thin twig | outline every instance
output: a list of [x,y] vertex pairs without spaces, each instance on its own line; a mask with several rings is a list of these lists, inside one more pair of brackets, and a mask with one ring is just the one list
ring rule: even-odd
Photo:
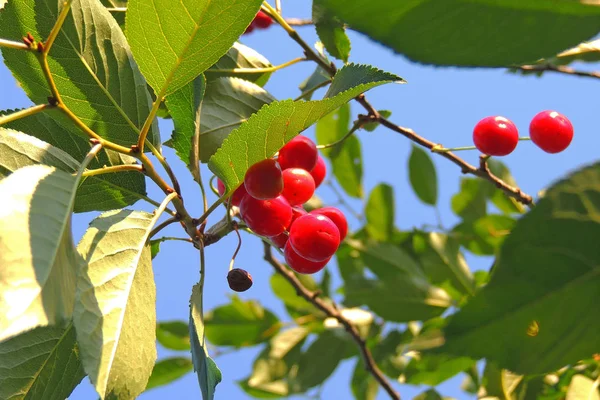
[[52,107],[50,104],[40,104],[5,115],[0,117],[0,126],[13,121],[29,116],[36,114],[45,110]]
[[310,19],[289,18],[288,18],[286,18],[285,21],[291,26],[303,26],[312,25],[313,23],[314,22]]
[[360,120],[355,121],[351,129],[341,138],[331,143],[326,144],[317,146],[318,149],[325,149],[329,148],[334,147],[341,144],[355,133],[358,129],[362,128],[362,126],[366,123],[362,119],[358,119]]
[[279,65],[269,67],[259,68],[244,68],[222,69],[210,69],[204,72],[207,74],[216,73],[246,74],[267,73],[276,71],[304,61],[308,61],[308,59],[303,57],[298,57],[294,59]]
[[351,336],[358,346],[367,370],[377,381],[384,389],[392,399],[400,400],[400,396],[393,388],[377,365],[365,341],[356,327],[338,311],[337,306],[331,304],[318,297],[320,293],[311,291],[305,287],[291,271],[273,257],[271,250],[271,246],[264,241],[264,259],[295,288],[298,295],[306,300],[322,311],[328,316],[337,320],[346,330]]
[[94,176],[111,173],[115,173],[129,171],[135,171],[143,173],[144,169],[142,165],[138,164],[122,164],[124,165],[105,166],[101,168],[89,170],[85,171],[81,176],[86,177]]
[[557,65],[546,63],[541,64],[513,66],[509,68],[519,70],[525,72],[553,72],[563,74],[589,78],[600,79],[600,72],[592,71],[591,72],[585,71],[576,70],[570,67],[566,66]]
[[280,14],[282,13],[281,2],[281,0],[275,0],[276,8],[277,13]]
[[31,50],[31,48],[24,43],[3,39],[0,38],[0,47],[16,49],[21,50]]
[[172,217],[168,219],[155,226],[151,232],[150,233],[149,238],[151,238],[161,231],[161,230],[170,225],[174,223],[179,221],[180,219],[176,217]]
[[[498,188],[505,192],[504,193],[525,205],[530,205],[534,202],[531,196],[523,192],[520,188],[511,186],[493,174],[485,162],[481,164],[479,168],[474,166],[451,152],[436,153],[459,166],[464,174],[471,174],[491,182]],[[380,124],[395,132],[399,133],[417,144],[430,150],[434,148],[436,144],[419,135],[411,129],[399,126],[394,124],[380,115],[377,120]]]

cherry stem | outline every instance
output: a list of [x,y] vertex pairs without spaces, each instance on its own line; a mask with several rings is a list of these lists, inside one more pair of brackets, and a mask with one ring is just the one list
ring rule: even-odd
[[[474,146],[455,147],[453,148],[445,148],[441,145],[437,145],[431,148],[431,152],[437,153],[454,152],[461,151],[476,150],[478,149]],[[528,141],[532,139],[529,137],[519,137],[518,141]]]
[[237,224],[234,220],[231,223],[236,234],[238,238],[238,243],[231,260],[229,266],[229,270],[230,272],[233,268],[235,261],[241,247],[242,243],[241,235],[240,235]]

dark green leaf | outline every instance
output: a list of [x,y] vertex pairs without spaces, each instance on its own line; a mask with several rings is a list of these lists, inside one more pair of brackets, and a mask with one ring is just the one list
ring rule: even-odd
[[151,254],[151,259],[153,259],[157,256],[160,251],[160,247],[161,241],[159,240],[152,240],[151,242],[150,240]]
[[[149,113],[151,100],[145,81],[134,61],[123,32],[109,12],[96,0],[73,0],[71,9],[48,57],[48,61],[58,90],[66,106],[78,117],[98,134],[106,139],[125,146],[133,145],[137,140],[140,129]],[[0,36],[18,41],[29,32],[38,40],[46,40],[58,16],[63,3],[52,0],[23,0],[9,2],[0,14]],[[36,57],[32,52],[3,49],[4,62],[11,70],[31,100],[37,104],[45,104],[50,91]],[[155,146],[161,145],[156,121],[148,137]]]
[[317,66],[314,72],[304,81],[298,86],[301,92],[299,99],[311,100],[313,93],[319,88],[323,87],[327,85],[331,82],[332,78],[321,66]]
[[345,0],[323,0],[325,6],[354,29],[368,35],[374,40],[384,44],[413,60],[422,63],[444,65],[501,67],[512,64],[520,64],[551,56],[594,36],[600,31],[600,9],[597,4],[581,0],[565,0],[554,3],[541,2],[534,0],[516,0],[497,2],[482,0],[471,1],[453,0],[445,1],[417,0],[409,3],[385,0],[356,0],[349,3]]
[[355,366],[351,382],[351,388],[355,399],[360,400],[373,400],[376,398],[379,388],[379,384],[367,370],[362,359],[359,358]]
[[[377,122],[369,122],[365,124],[364,123],[363,129],[370,132],[374,131],[379,125],[379,123]],[[384,118],[388,118],[391,116],[392,112],[388,110],[378,110],[378,113]]]
[[205,331],[207,339],[212,343],[219,346],[230,346],[239,347],[256,345],[265,341],[278,333],[280,327],[280,323],[276,315],[264,308],[257,301],[242,301],[236,296],[232,296],[232,300],[230,304],[218,307],[206,314],[205,319],[206,324]]
[[169,0],[155,0],[149,3],[145,0],[129,0],[127,14],[127,36],[133,52],[143,74],[157,94],[165,95],[173,93],[187,84],[219,60],[231,47],[253,19],[261,5],[261,0],[222,0],[218,2],[207,1],[202,3],[192,0],[186,0],[174,3]]
[[[287,309],[292,315],[292,317],[304,316],[310,314],[323,316],[323,314],[313,305],[297,294],[295,289],[284,277],[277,273],[275,273],[271,276],[270,281],[271,289],[276,296],[283,301]],[[306,288],[312,291],[317,290],[318,286],[314,280],[310,275],[296,274],[296,276]]]
[[[362,179],[363,172],[361,147],[360,142],[357,137],[353,135],[334,147],[322,149],[322,153],[330,159],[332,165],[333,173],[340,185],[348,195],[359,198],[363,196]],[[337,110],[325,116],[316,123],[316,133],[317,143],[321,145],[333,143],[344,137],[350,129],[350,104],[345,104]]]
[[513,393],[523,378],[522,376],[513,374],[506,370],[500,369],[492,362],[487,361],[483,373],[483,379],[485,390],[487,396],[497,397],[501,400],[512,400],[511,394]]
[[350,281],[346,281],[345,290],[345,305],[350,307],[364,305],[368,306],[373,312],[390,321],[403,322],[415,320],[423,320],[442,314],[451,303],[449,296],[444,290],[430,285],[415,262],[399,248],[390,244],[369,242],[365,243],[349,240],[349,244],[353,247],[364,266],[368,267],[379,279],[369,279],[362,277],[356,277]]
[[596,314],[589,311],[600,301],[600,254],[597,250],[597,238],[600,234],[599,212],[600,208],[600,163],[581,170],[552,186],[532,211],[520,219],[502,247],[490,281],[465,307],[454,316],[445,331],[446,343],[439,351],[476,358],[485,357],[498,363],[500,367],[519,373],[540,373],[554,370],[589,356],[600,348],[600,324]]
[[420,354],[412,358],[404,370],[403,374],[406,383],[418,385],[421,384],[432,386],[436,386],[459,373],[468,369],[475,365],[475,361],[467,357],[453,357],[453,356],[424,353]]
[[174,358],[169,358],[158,361],[155,365],[147,385],[146,390],[169,384],[182,377],[193,370],[193,364],[191,359],[180,357],[172,357]]
[[319,38],[330,55],[347,63],[351,46],[350,40],[346,34],[344,24],[337,18],[335,14],[323,7],[323,0],[313,0],[312,17]]
[[248,168],[252,165],[264,159],[271,157],[286,143],[302,131],[323,117],[366,90],[390,82],[402,82],[401,78],[384,72],[369,66],[350,64],[338,71],[324,99],[319,101],[294,101],[288,100],[275,102],[263,107],[245,123],[231,133],[223,143],[221,147],[211,158],[209,162],[209,167],[226,185],[228,193],[232,193],[241,183]]
[[373,356],[377,364],[384,373],[393,380],[397,380],[404,369],[406,363],[401,353],[404,334],[396,330],[392,330],[380,342],[376,344],[372,350]]
[[427,204],[434,206],[436,205],[438,196],[437,183],[437,176],[435,166],[428,153],[420,147],[413,144],[408,166],[410,182],[414,191],[421,201]]
[[214,400],[215,388],[222,379],[221,372],[214,361],[209,356],[206,347],[204,332],[205,327],[202,315],[202,309],[203,305],[202,296],[202,292],[199,284],[195,284],[192,290],[192,295],[190,301],[190,315],[189,332],[193,366],[196,373],[202,394],[204,400]]
[[389,185],[385,184],[379,184],[370,193],[365,209],[365,213],[367,224],[366,229],[370,237],[379,241],[387,241],[391,239],[394,230],[395,214],[395,205],[393,188]]
[[[525,206],[517,201],[513,198],[507,196],[502,190],[492,190],[491,192],[490,199],[495,206],[502,212],[506,214],[519,213],[525,212]],[[515,180],[506,166],[501,162],[493,158],[487,161],[490,171],[509,185],[514,187],[518,187]]]
[[62,400],[69,397],[74,388],[78,385],[85,375],[78,353],[74,328],[69,324],[66,328],[54,327],[47,327],[37,328],[0,343],[0,399],[29,399]]
[[434,389],[430,389],[426,391],[413,398],[413,400],[443,400],[443,399],[439,393]]
[[325,331],[317,337],[317,338],[300,357],[298,364],[298,369],[295,383],[299,386],[299,391],[303,392],[324,382],[334,371],[342,360],[347,348],[350,344],[348,341],[341,338],[333,331]]
[[241,73],[231,72],[230,70],[241,68],[248,69],[260,69],[272,67],[272,64],[263,56],[253,49],[238,42],[236,42],[223,57],[205,72],[208,80],[210,80],[226,76],[235,77],[253,82],[259,86],[265,86],[272,72],[246,73],[248,72]]
[[[146,198],[146,191],[145,178],[141,173],[128,171],[118,173],[97,175],[85,178],[77,190],[74,209],[75,212],[104,211],[126,207],[141,199]],[[49,110],[38,114],[7,123],[4,127],[16,130],[39,139],[48,144],[62,150],[76,160],[83,160],[90,148],[88,139],[83,137],[74,125],[59,123],[61,117],[59,110]],[[108,150],[100,152],[88,165],[88,169],[95,169],[109,166],[134,163],[136,159]],[[75,165],[72,170],[64,170],[72,173],[75,169]]]
[[156,333],[157,341],[165,348],[173,350],[190,350],[189,325],[182,321],[171,321],[167,322],[161,322],[157,324]]

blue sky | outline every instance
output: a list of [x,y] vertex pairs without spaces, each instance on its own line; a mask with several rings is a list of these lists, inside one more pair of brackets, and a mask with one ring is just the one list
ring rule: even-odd
[[[451,147],[471,145],[472,127],[482,118],[489,115],[502,115],[514,121],[522,136],[526,136],[530,119],[540,110],[553,109],[568,115],[575,128],[575,137],[569,149],[558,155],[548,155],[529,142],[521,142],[515,152],[503,159],[524,191],[533,195],[570,171],[596,160],[599,146],[597,102],[598,80],[547,74],[542,78],[513,75],[503,70],[436,68],[413,63],[357,33],[349,32],[352,43],[351,62],[370,64],[403,77],[409,82],[402,85],[393,84],[377,88],[367,94],[375,108],[392,110],[392,121],[411,128],[431,140]],[[411,145],[405,137],[379,127],[375,132],[357,132],[363,147],[365,193],[383,181],[395,189],[396,225],[403,230],[436,223],[435,210],[419,202],[409,186],[407,166]],[[196,250],[184,243],[170,242],[163,245],[154,265],[157,288],[157,313],[159,320],[187,320],[191,286],[198,281],[198,255]],[[254,287],[239,297],[259,300],[265,307],[275,312],[285,321],[290,321],[281,304],[270,291],[269,280],[273,269],[262,260],[262,246],[256,238],[245,235],[236,266],[247,270],[254,276]],[[235,236],[229,236],[207,250],[207,271],[205,301],[207,309],[227,303],[230,292],[225,279],[230,258],[236,246]],[[216,361],[223,373],[223,380],[217,390],[217,399],[242,399],[247,397],[234,382],[249,375],[253,359],[260,352],[261,346],[219,356]],[[241,41],[264,55],[275,65],[301,56],[300,48],[278,27],[242,37]],[[458,222],[450,208],[450,198],[459,188],[460,169],[443,158],[434,157],[439,179],[439,213],[446,228]],[[315,69],[312,63],[301,63],[275,73],[266,87],[277,99],[293,98],[300,94],[296,86]],[[173,384],[146,392],[140,398],[146,400],[172,398],[190,399],[201,398],[195,375],[190,374]],[[164,148],[166,156],[180,179],[186,204],[195,216],[201,214],[201,200],[198,190],[183,164],[170,149]],[[343,362],[324,387],[321,399],[351,399],[349,383],[355,361]],[[31,104],[2,63],[0,67],[0,109],[24,107]],[[288,17],[310,17],[310,2],[284,1],[284,15]],[[462,375],[442,384],[439,390],[445,396],[468,398],[459,388]],[[73,230],[76,240],[80,239],[94,213],[75,215]],[[86,377],[72,395],[71,399],[94,399],[95,394]],[[491,259],[466,255],[472,269],[490,268]],[[396,385],[404,399],[412,398],[427,388]],[[306,41],[312,44],[317,40],[312,26],[297,29]],[[171,122],[161,121],[160,125],[163,141],[167,140],[172,130]],[[324,186],[317,192],[325,201],[335,201],[332,192]],[[327,267],[334,276],[334,286],[340,285],[336,262]],[[162,194],[150,183],[148,187],[150,197],[160,200]],[[477,162],[478,152],[466,152],[461,155],[471,162]],[[159,348],[159,358],[180,354]],[[164,234],[181,235],[180,229],[172,226]],[[214,223],[222,217],[220,209],[209,221]],[[361,201],[351,201],[352,206],[359,210],[363,207]],[[352,104],[353,116],[364,110]],[[358,222],[350,218],[351,228],[358,228]],[[152,209],[139,203],[131,208]],[[305,134],[314,138],[314,129],[310,128]],[[204,179],[210,178],[210,172],[204,168]],[[387,398],[381,390],[377,398]]]

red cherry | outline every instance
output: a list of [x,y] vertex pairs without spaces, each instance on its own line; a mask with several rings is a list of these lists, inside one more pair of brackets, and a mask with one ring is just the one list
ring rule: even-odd
[[314,180],[315,184],[315,188],[319,187],[323,181],[326,175],[327,168],[323,158],[319,155],[318,156],[317,161],[315,166],[310,172]]
[[516,147],[519,139],[517,127],[509,119],[499,116],[490,116],[479,121],[475,127],[473,133],[473,141],[478,150],[485,154],[495,156],[504,156],[510,154]]
[[[242,184],[236,189],[231,197],[232,205],[240,207],[239,206],[242,200],[247,194],[247,192],[244,185]],[[217,187],[219,195],[222,197],[226,190],[224,183],[219,179],[217,179]]]
[[[287,232],[284,232],[279,235],[270,237],[271,241],[279,248],[283,249],[288,240],[289,237]],[[299,207],[292,207],[292,219],[290,224],[287,228],[287,231],[289,231],[295,220],[301,216],[308,214],[303,208]]]
[[316,214],[323,215],[327,217],[335,224],[339,231],[341,241],[346,237],[348,229],[348,224],[345,216],[342,211],[335,207],[325,207],[317,209],[310,212],[312,214]]
[[337,250],[340,243],[340,234],[338,229],[334,223],[327,217],[323,215],[313,214],[308,214],[300,217],[295,221],[290,230],[289,243],[299,255],[311,261],[318,262],[323,261],[334,255]]
[[304,136],[300,135],[294,138],[280,149],[278,160],[282,170],[290,168],[301,168],[310,171],[315,167],[317,161],[318,155],[317,149],[315,143],[310,139]]
[[251,230],[259,235],[264,236],[275,236],[283,233],[290,223],[292,218],[292,209],[286,199],[281,196],[274,199],[266,200],[258,200],[251,196],[245,196],[240,205],[240,212],[243,219]]
[[242,34],[248,34],[252,32],[255,28],[254,24],[254,20],[246,29],[244,33]]
[[283,171],[283,183],[284,181],[282,196],[284,196],[292,206],[303,204],[311,198],[315,190],[315,183],[313,177],[306,170],[299,168],[291,168]]
[[287,264],[295,271],[299,273],[306,274],[310,274],[315,273],[319,271],[324,268],[326,264],[330,261],[331,257],[319,262],[310,261],[302,257],[291,247],[290,242],[287,242],[284,248],[284,256]]
[[273,20],[265,13],[262,10],[258,12],[253,21],[253,25],[257,28],[264,29],[268,28],[273,22]]
[[257,199],[262,200],[274,199],[282,193],[283,187],[283,181],[282,172],[280,167],[276,160],[272,159],[265,159],[251,166],[250,167],[245,174],[244,185],[249,195]]
[[573,126],[567,117],[555,111],[547,110],[539,113],[532,119],[529,129],[531,140],[540,148],[546,152],[551,154],[561,152],[569,146],[573,137]]

